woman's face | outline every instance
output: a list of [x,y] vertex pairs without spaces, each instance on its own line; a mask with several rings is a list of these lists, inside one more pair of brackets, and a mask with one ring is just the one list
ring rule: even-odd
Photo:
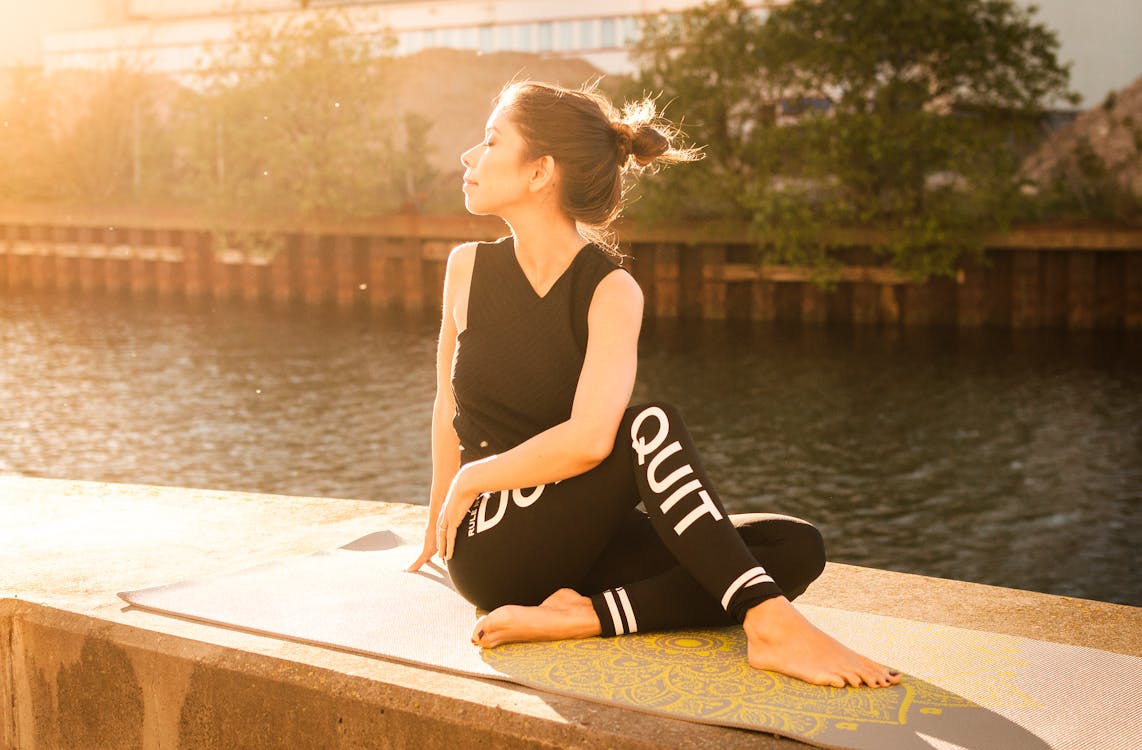
[[533,162],[525,158],[524,140],[516,127],[501,109],[497,108],[488,120],[483,141],[464,152],[460,157],[464,168],[463,189],[467,211],[477,215],[501,215],[515,205],[532,197],[530,186]]

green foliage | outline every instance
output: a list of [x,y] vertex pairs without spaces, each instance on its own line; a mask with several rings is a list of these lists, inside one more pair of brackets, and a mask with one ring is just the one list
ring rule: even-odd
[[347,18],[332,12],[308,12],[279,23],[249,21],[211,51],[202,77],[185,79],[187,86],[125,66],[108,71],[64,71],[46,77],[37,71],[15,71],[0,95],[0,200],[11,202],[60,202],[92,208],[179,207],[201,211],[226,245],[272,252],[282,230],[300,227],[311,221],[352,219],[396,210],[415,211],[424,203],[435,172],[429,164],[428,122],[414,115],[396,116],[386,74],[390,41],[353,34]]
[[0,102],[0,199],[11,201],[33,201],[50,199],[55,193],[47,166],[50,162],[52,145],[50,136],[52,113],[51,101],[42,74],[38,70],[23,69],[13,71],[6,94]]
[[0,103],[0,199],[17,202],[66,202],[100,207],[128,202],[145,205],[160,199],[169,184],[172,146],[160,123],[164,94],[172,87],[168,82],[123,65],[104,72],[60,72],[47,77],[38,71],[18,70],[12,77],[7,95]]
[[256,236],[273,236],[275,229],[299,226],[312,219],[345,219],[381,213],[416,202],[415,191],[429,173],[423,141],[424,123],[398,123],[388,110],[386,63],[375,39],[351,34],[347,19],[332,13],[298,15],[278,24],[250,23],[238,29],[233,38],[213,52],[201,92],[191,93],[181,109],[182,142],[186,143],[184,197],[200,200],[219,227],[253,221],[269,234],[229,237],[230,242],[248,243]]
[[635,51],[641,70],[627,97],[638,98],[645,92],[662,92],[659,101],[668,116],[674,111],[681,113],[683,130],[697,143],[703,144],[704,160],[667,172],[669,179],[647,181],[641,188],[655,214],[701,218],[749,218],[749,209],[741,200],[741,187],[767,177],[773,170],[773,152],[760,148],[758,134],[772,125],[776,92],[765,81],[758,44],[763,22],[739,2],[727,2],[714,9],[696,9],[648,20]]
[[[1122,174],[1126,168],[1112,169],[1093,147],[1088,138],[1080,138],[1073,152],[1053,170],[1043,189],[1034,201],[1024,201],[1024,213],[1031,220],[1089,221],[1093,220],[1111,223],[1139,223],[1142,219],[1142,197],[1134,192]],[[1142,164],[1142,147],[1137,146],[1129,165],[1137,170]],[[1136,132],[1136,137],[1142,142],[1142,132]]]
[[[642,87],[659,90],[683,113],[698,112],[686,125],[692,138],[707,145],[708,161],[685,178],[667,173],[642,210],[657,208],[659,194],[685,191],[685,181],[709,185],[696,213],[710,213],[720,201],[723,215],[749,217],[770,261],[809,264],[826,271],[835,260],[828,236],[838,228],[871,228],[884,238],[873,247],[900,268],[920,276],[952,272],[959,256],[980,249],[984,233],[1003,227],[1013,211],[1019,158],[1034,136],[1044,104],[1072,96],[1067,90],[1068,70],[1057,61],[1057,37],[1011,0],[798,0],[772,11],[764,24],[738,0],[721,0],[646,29],[638,51]],[[677,217],[685,205],[663,203],[662,213]],[[719,126],[739,112],[741,117],[732,128]]]
[[[1027,185],[1022,217],[1030,221],[1059,220],[1067,222],[1096,220],[1105,223],[1139,225],[1142,221],[1142,194],[1139,190],[1139,177],[1142,173],[1142,124],[1135,120],[1129,101],[1120,110],[1118,93],[1111,91],[1099,109],[1083,114],[1060,135],[1064,145],[1049,142],[1039,153],[1040,163],[1032,166],[1030,172],[1038,175],[1037,184]],[[1100,136],[1099,149],[1089,138],[1093,132]],[[1050,167],[1045,175],[1042,169],[1044,160]]]

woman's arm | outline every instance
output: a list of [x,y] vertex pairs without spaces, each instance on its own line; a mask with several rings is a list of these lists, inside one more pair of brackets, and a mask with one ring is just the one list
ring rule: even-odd
[[451,386],[451,372],[459,326],[464,325],[475,247],[473,243],[456,247],[449,257],[445,275],[443,309],[436,358],[436,395],[434,400],[431,433],[432,457],[432,479],[430,492],[429,515],[421,554],[407,570],[416,571],[435,554],[437,547],[436,525],[449,488],[460,466],[459,440],[452,423],[455,410],[454,396]]
[[588,344],[569,419],[500,454],[469,463],[455,473],[443,510],[446,528],[438,531],[437,545],[445,559],[450,558],[456,531],[473,500],[481,493],[547,484],[580,474],[599,464],[612,450],[619,424],[630,400],[637,368],[637,346],[642,317],[643,299],[640,288],[629,274],[616,270],[604,278],[597,287],[588,312]]

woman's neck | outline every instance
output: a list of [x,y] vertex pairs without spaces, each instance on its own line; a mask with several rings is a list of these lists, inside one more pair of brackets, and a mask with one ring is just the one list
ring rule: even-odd
[[586,240],[578,233],[575,222],[560,211],[530,211],[505,219],[513,234],[516,256],[520,266],[534,287],[542,293],[560,276],[580,249],[586,244]]

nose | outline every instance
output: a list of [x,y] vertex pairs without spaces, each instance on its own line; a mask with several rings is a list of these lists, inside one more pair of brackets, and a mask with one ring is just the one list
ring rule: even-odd
[[462,153],[460,157],[460,161],[465,168],[471,168],[474,164],[472,157],[474,153],[479,149],[479,145],[475,145]]

